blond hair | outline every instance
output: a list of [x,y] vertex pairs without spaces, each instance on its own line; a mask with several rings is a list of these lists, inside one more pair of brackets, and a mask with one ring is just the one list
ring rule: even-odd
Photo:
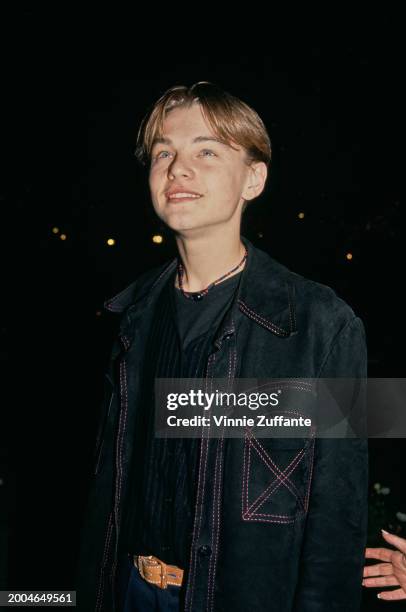
[[[154,103],[142,120],[138,131],[135,156],[144,167],[150,162],[152,149],[155,138],[162,136],[162,126],[167,113],[175,108],[184,107],[189,107],[194,103],[199,103],[204,117],[211,127],[216,137],[221,139],[232,147],[232,141],[245,149],[247,165],[260,161],[269,166],[271,159],[271,142],[265,126],[258,113],[240,99],[230,94],[211,82],[201,81],[189,87],[180,85],[171,87]],[[248,203],[244,203],[244,210]]]

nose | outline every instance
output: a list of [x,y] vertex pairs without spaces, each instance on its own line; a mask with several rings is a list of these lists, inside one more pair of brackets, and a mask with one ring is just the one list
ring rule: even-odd
[[168,168],[168,174],[169,178],[179,176],[192,176],[192,171],[188,164],[187,164],[186,160],[177,154],[172,162]]

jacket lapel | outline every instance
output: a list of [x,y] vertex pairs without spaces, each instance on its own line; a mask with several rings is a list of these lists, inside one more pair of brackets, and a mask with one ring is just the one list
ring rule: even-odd
[[242,272],[239,284],[231,306],[221,324],[214,341],[219,348],[224,337],[235,332],[235,322],[240,312],[264,328],[281,337],[288,337],[297,333],[294,296],[294,286],[293,281],[294,277],[300,277],[272,258],[265,252],[257,248],[245,237],[241,235],[241,239],[245,245],[248,253],[245,267]]

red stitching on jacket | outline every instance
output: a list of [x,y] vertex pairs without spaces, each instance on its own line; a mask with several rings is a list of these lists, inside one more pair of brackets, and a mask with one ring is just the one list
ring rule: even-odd
[[288,292],[289,308],[290,324],[290,328],[292,332],[296,330],[296,319],[294,306],[292,298],[292,293],[293,289],[290,284],[289,286],[288,284]]
[[[253,515],[260,506],[283,484],[288,488],[297,499],[301,501],[302,505],[304,506],[300,496],[290,487],[291,483],[288,478],[294,471],[297,468],[304,456],[304,450],[300,451],[294,458],[285,471],[281,472],[283,478],[269,465],[268,465],[266,460],[262,455],[260,450],[256,449],[259,456],[276,477],[276,478],[254,502],[250,507],[247,507],[246,513],[249,515]],[[249,454],[248,477],[249,479],[249,473],[251,452],[251,446],[254,446],[252,442],[249,442]],[[278,467],[269,459],[273,464],[278,472],[280,471]],[[247,489],[248,487],[248,479],[247,481]],[[284,477],[286,473],[286,479]],[[265,497],[261,500],[264,495]]]
[[[209,610],[210,596],[211,584],[213,572],[213,568],[214,542],[214,537],[216,532],[215,523],[215,511],[217,499],[217,484],[218,470],[219,454],[220,444],[218,441],[216,450],[215,473],[215,480],[213,490],[213,501],[212,524],[212,538],[211,542],[212,546],[212,556],[209,563],[209,571],[207,587],[207,596],[206,609]],[[211,377],[210,380],[210,391],[212,391],[212,385],[213,375],[214,369],[212,368],[210,372]]]
[[[125,399],[123,403],[124,407],[123,411],[121,412],[117,437],[117,442],[116,459],[118,471],[118,480],[116,486],[115,504],[113,509],[113,513],[115,517],[116,527],[116,539],[118,538],[119,518],[119,505],[121,497],[121,488],[122,474],[121,455],[123,439],[120,437],[123,425],[126,419],[128,404],[126,377],[126,369],[125,362],[123,359],[120,364],[120,385],[125,391]],[[100,575],[98,595],[96,606],[97,612],[100,610],[99,605],[102,605],[103,601],[102,601],[104,590],[104,565],[109,551],[112,529],[112,524],[111,529],[108,533],[105,545],[105,551],[102,564],[102,569]],[[117,562],[114,558],[110,575],[111,581],[113,582]],[[110,523],[112,519],[112,513],[110,513],[108,530],[110,527]],[[127,339],[123,336],[124,343]]]
[[[218,555],[221,515],[221,495],[223,476],[223,457],[224,437],[225,427],[223,424],[222,431],[222,435],[221,440],[216,450],[220,449],[219,459],[220,473],[218,483],[219,483],[217,489],[215,480],[214,493],[215,498],[213,502],[213,512],[217,503],[217,521],[215,526],[213,521],[213,529],[212,546],[214,535],[216,536],[215,542],[213,548],[213,553],[209,569],[209,579],[207,599],[207,608],[208,612],[213,609],[214,601],[214,588]],[[228,372],[229,374],[228,381],[235,377],[237,357],[235,344],[232,350],[229,346],[229,367]],[[218,468],[216,463],[216,480]],[[234,320],[232,323],[232,327],[234,330]]]
[[[216,571],[217,560],[218,556],[219,542],[220,527],[221,515],[220,511],[221,507],[221,489],[223,474],[223,462],[222,458],[223,454],[224,437],[220,441],[221,448],[220,453],[220,461],[219,459],[220,471],[219,484],[217,492],[217,525],[216,536],[213,559],[213,566],[212,581],[211,590],[209,596],[211,599],[211,610],[214,602],[213,598],[214,594],[214,590]],[[208,604],[209,606],[210,600],[209,598]],[[224,425],[223,427],[223,434],[224,432]]]
[[[222,478],[222,457],[224,429],[224,424],[222,430],[222,437],[220,442],[218,442],[216,453],[215,473],[214,492],[212,519],[212,557],[210,561],[209,568],[207,599],[207,612],[213,607],[209,604],[212,602],[215,579],[215,570],[217,563],[218,544],[219,540],[220,522],[220,497]],[[232,375],[232,365],[234,355],[229,348],[228,380],[230,380]],[[219,483],[217,487],[217,477],[220,470]],[[215,512],[217,506],[217,522],[215,519]]]
[[[211,540],[212,552],[214,555],[215,545],[215,539],[216,531],[215,527],[218,523],[219,518],[217,512],[217,522],[216,519],[216,505],[218,506],[217,500],[219,498],[217,490],[217,484],[219,469],[219,450],[222,443],[218,440],[216,452],[215,472],[214,491],[214,495],[212,515],[212,536]],[[206,609],[209,610],[210,608],[210,603],[211,591],[213,579],[213,563],[211,559],[209,566],[208,584],[207,595],[207,605]]]
[[[126,364],[124,358],[120,364],[120,385],[124,392],[124,396],[122,404],[123,408],[120,414],[119,425],[117,437],[117,441],[116,458],[118,478],[116,487],[114,513],[115,517],[116,535],[116,546],[118,542],[119,533],[121,494],[123,475],[123,468],[122,464],[123,454],[124,433],[127,418],[128,408],[128,400],[127,377]],[[116,554],[112,564],[110,575],[111,583],[113,584],[117,563]],[[123,341],[126,342],[127,338],[123,336]]]
[[[247,434],[245,438],[243,462],[242,493],[241,497],[242,501],[242,516],[243,520],[249,521],[281,523],[282,524],[295,522],[297,517],[292,518],[287,515],[280,515],[265,513],[258,513],[257,510],[281,484],[287,484],[284,480],[296,469],[300,462],[306,455],[306,449],[303,447],[283,472],[279,468],[272,460],[263,448],[259,441],[253,435],[251,431],[247,428]],[[275,473],[271,466],[267,464],[266,458],[274,465],[275,469],[279,471],[283,479],[276,473],[276,480],[270,484],[266,490],[249,506],[248,488],[251,456],[251,446],[255,449],[264,463]],[[306,484],[306,492],[303,500],[299,493],[295,494],[301,502],[304,512],[307,513],[314,460],[314,447],[315,441],[313,437],[310,443],[310,450],[311,461],[308,478]],[[267,496],[259,503],[258,503],[267,492]],[[294,411],[285,411],[294,414],[299,414]],[[297,490],[293,483],[287,481]],[[262,517],[273,517],[268,519]],[[286,473],[289,468],[290,473]],[[247,462],[247,454],[248,456],[248,465]],[[254,512],[251,511],[255,508]]]
[[[190,563],[191,579],[189,588],[186,593],[185,610],[192,610],[192,606],[193,600],[196,571],[197,552],[195,546],[200,534],[201,522],[203,507],[205,478],[206,478],[207,459],[208,439],[204,437],[205,431],[206,428],[202,427],[201,446],[201,451],[199,463],[199,470],[197,491],[195,509],[195,514],[193,535],[191,548]],[[209,357],[207,365],[206,378],[206,391],[207,389],[207,379],[211,367],[212,361],[215,362],[215,353],[212,353]],[[201,499],[201,510],[199,515],[198,511],[198,507]],[[201,469],[204,463],[203,476]]]
[[315,440],[313,437],[313,439],[310,446],[311,466],[310,464],[309,477],[307,483],[307,487],[305,499],[305,512],[309,511],[308,510],[309,504],[310,490],[312,478],[313,471],[314,457],[315,444]]
[[260,315],[256,313],[246,305],[243,301],[239,299],[238,302],[242,311],[254,320],[260,324],[264,327],[277,334],[283,336],[289,336],[291,333],[277,326]]
[[[246,506],[243,510],[243,518],[250,517],[254,516],[254,513],[250,513],[249,500],[249,492],[248,494],[249,486],[249,479],[251,460],[251,447],[250,440],[246,437],[245,443],[248,448],[248,464],[246,464],[246,470],[244,482],[245,482],[245,494]],[[275,516],[279,518],[287,518],[285,519],[292,518],[287,515],[273,515],[269,514],[268,516]]]
[[[304,510],[304,502],[299,492],[293,482],[288,478],[292,473],[297,466],[297,465],[287,473],[289,469],[299,456],[301,454],[300,461],[305,455],[305,448],[301,449],[294,459],[291,462],[283,471],[279,468],[266,451],[260,443],[258,439],[254,438],[250,441],[253,446],[258,445],[262,449],[260,450],[256,449],[260,457],[269,468],[273,471],[276,470],[275,475],[280,482],[276,488],[283,484],[294,494],[301,503]],[[265,459],[268,459],[272,465],[268,466]],[[263,458],[261,454],[261,450],[264,455]],[[276,472],[279,472],[281,479]],[[290,485],[293,489],[295,490],[290,489]],[[269,497],[268,495],[264,501]],[[274,470],[271,468],[273,465]]]
[[106,567],[109,547],[113,524],[112,521],[112,512],[110,512],[109,519],[106,532],[106,537],[101,566],[99,581],[98,594],[97,594],[95,611],[97,612],[101,611],[101,606],[104,589],[104,572]]

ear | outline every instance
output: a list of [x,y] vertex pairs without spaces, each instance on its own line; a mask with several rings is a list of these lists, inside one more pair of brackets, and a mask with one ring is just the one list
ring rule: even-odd
[[266,181],[268,172],[267,166],[264,162],[258,161],[260,162],[253,162],[250,166],[248,172],[246,181],[246,185],[243,191],[242,196],[245,200],[251,200],[259,196],[262,192],[265,186]]

